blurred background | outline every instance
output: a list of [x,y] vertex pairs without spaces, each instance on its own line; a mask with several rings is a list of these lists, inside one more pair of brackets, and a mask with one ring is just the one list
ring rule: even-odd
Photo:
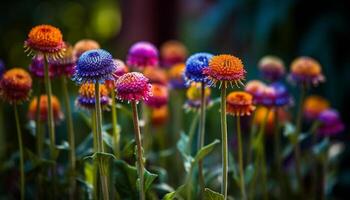
[[[350,15],[348,1],[334,1],[320,0],[316,2],[297,0],[189,0],[123,0],[119,1],[109,0],[92,1],[88,0],[62,0],[58,1],[50,0],[22,0],[20,1],[5,1],[1,3],[0,22],[0,57],[5,64],[6,68],[19,67],[28,67],[30,60],[23,51],[23,43],[31,27],[42,23],[51,24],[61,29],[65,40],[72,44],[83,38],[89,38],[97,40],[103,48],[108,50],[116,57],[124,60],[130,45],[139,40],[146,40],[152,42],[158,47],[164,42],[171,39],[182,41],[188,48],[190,53],[201,51],[207,51],[215,54],[222,53],[230,53],[242,58],[248,72],[248,80],[258,78],[257,61],[266,54],[273,54],[282,57],[287,67],[295,57],[303,55],[314,57],[321,63],[327,82],[311,90],[310,93],[319,94],[330,100],[332,107],[339,110],[347,128],[350,123],[350,104],[346,103],[350,97],[350,49]],[[346,130],[340,137],[346,144],[340,167],[339,178],[332,192],[335,197],[341,198],[350,186],[350,147],[349,136]],[[11,149],[17,142],[10,143],[5,141],[15,141],[13,134],[1,139],[1,148]],[[12,123],[1,124],[0,131],[6,130]],[[6,109],[2,116],[12,116],[12,110]],[[297,93],[296,88],[292,88],[293,92]]]

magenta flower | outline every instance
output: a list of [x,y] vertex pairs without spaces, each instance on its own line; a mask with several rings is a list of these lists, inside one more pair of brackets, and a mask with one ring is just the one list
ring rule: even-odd
[[138,42],[131,46],[128,53],[127,58],[127,65],[133,68],[135,68],[141,70],[147,67],[154,67],[158,65],[158,51],[156,47],[152,44],[151,43],[142,41],[143,42]]
[[117,98],[121,100],[130,101],[135,101],[137,102],[143,100],[147,100],[151,94],[151,86],[148,82],[148,79],[142,74],[138,72],[129,72],[131,73],[127,73],[122,76],[117,80],[116,85]]

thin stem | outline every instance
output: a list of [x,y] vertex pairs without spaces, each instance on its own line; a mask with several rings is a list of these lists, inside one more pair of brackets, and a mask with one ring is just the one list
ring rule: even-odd
[[295,133],[296,140],[294,145],[295,163],[296,177],[297,175],[298,184],[299,188],[298,189],[302,197],[303,193],[303,184],[300,166],[301,165],[300,156],[301,153],[300,152],[299,137],[301,130],[303,102],[305,97],[306,89],[304,85],[301,86],[299,105],[298,106],[298,111],[296,121],[296,135]]
[[249,136],[248,149],[247,147],[248,153],[247,163],[250,163],[251,159],[252,161],[253,154],[253,150],[252,146],[254,141],[254,137],[256,132],[256,128],[257,129],[255,124],[256,112],[253,112],[251,119],[251,126]]
[[118,124],[117,119],[118,119],[117,117],[116,100],[116,94],[114,89],[111,90],[112,107],[111,105],[112,117],[112,125],[113,139],[114,155],[117,157],[119,157],[120,145],[120,133]]
[[315,121],[314,121],[309,131],[309,132],[312,136],[311,146],[312,164],[312,168],[313,170],[311,172],[312,176],[311,195],[314,199],[317,199],[318,194],[317,190],[319,174],[319,164],[316,155],[315,156],[313,152],[313,148],[317,143],[317,136],[316,131],[320,124],[321,123],[317,120]]
[[14,108],[15,116],[17,131],[19,148],[20,158],[20,188],[21,200],[24,200],[25,198],[25,182],[24,165],[24,157],[23,146],[22,135],[20,125],[18,111],[17,106],[18,105],[14,104]]
[[137,146],[137,169],[140,182],[140,189],[139,193],[140,197],[141,200],[145,200],[144,183],[144,168],[143,164],[142,145],[141,136],[139,124],[138,113],[137,109],[137,105],[135,101],[132,101],[131,103],[133,115],[133,120],[135,137]]
[[[97,152],[98,151],[97,146],[97,139],[96,122],[96,111],[93,109],[91,113],[91,123],[93,138],[93,152]],[[93,195],[94,199],[98,199],[98,163],[95,159],[93,162]]]
[[62,85],[62,89],[64,97],[64,101],[66,110],[67,122],[68,140],[70,149],[69,151],[70,171],[70,186],[69,191],[70,199],[74,199],[74,195],[76,186],[75,175],[76,162],[75,151],[75,142],[74,131],[72,115],[70,104],[69,95],[67,85],[67,80],[65,76],[63,76],[61,81]]
[[226,82],[224,82],[221,89],[221,123],[222,143],[222,181],[221,192],[224,196],[224,199],[227,199],[227,195],[228,177],[228,151],[227,132],[227,128],[226,109]]
[[37,107],[35,119],[35,127],[37,143],[36,142],[37,151],[39,158],[42,158],[43,154],[43,135],[41,129],[40,108],[41,94],[41,93],[40,90],[36,98],[37,102]]
[[244,170],[243,165],[244,167],[243,158],[243,151],[242,140],[241,129],[240,120],[240,116],[237,116],[236,119],[237,136],[238,138],[238,149],[239,165],[240,179],[240,183],[241,195],[243,200],[247,199],[246,195],[245,186],[244,174]]
[[196,127],[199,117],[200,113],[198,111],[198,113],[196,112],[194,117],[190,125],[190,127],[188,133],[189,140],[187,148],[187,152],[190,154],[192,154],[192,144],[193,138],[195,134]]
[[[99,153],[105,152],[104,151],[103,145],[102,130],[102,116],[100,98],[100,91],[99,93],[100,86],[98,82],[96,83],[95,84],[95,100],[96,100],[95,104],[96,114],[96,120],[97,140],[97,149]],[[107,175],[105,170],[104,169],[105,166],[103,162],[103,159],[99,159],[99,167],[101,183],[103,199],[105,200],[109,200],[108,181]]]
[[[199,129],[198,146],[198,150],[199,150],[204,146],[205,134],[205,121],[206,115],[205,111],[206,109],[205,90],[205,85],[202,81],[201,86],[201,99],[200,116]],[[205,185],[205,181],[203,171],[203,160],[199,160],[198,163],[199,182],[200,186],[200,197],[202,200],[202,194],[204,194]]]
[[55,136],[55,127],[53,114],[52,101],[51,99],[52,95],[51,81],[50,80],[49,73],[48,58],[46,54],[44,54],[44,72],[45,70],[44,76],[45,88],[47,96],[48,106],[48,123],[50,142],[50,152],[51,160],[53,161],[52,170],[53,193],[53,198],[55,198],[56,194],[56,161]]

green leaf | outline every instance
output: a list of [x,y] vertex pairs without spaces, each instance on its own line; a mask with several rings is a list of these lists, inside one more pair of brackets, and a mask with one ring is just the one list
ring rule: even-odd
[[113,145],[113,140],[110,134],[109,134],[105,131],[103,131],[102,134],[103,137],[102,137],[105,144],[112,149],[114,148]]
[[124,147],[121,153],[121,157],[131,157],[134,153],[135,140],[133,139],[131,139]]
[[187,188],[187,185],[184,184],[184,185],[179,186],[176,191],[168,193],[164,196],[162,200],[175,200],[173,199],[180,200],[184,200],[184,198],[185,194],[184,194]]
[[330,142],[328,138],[324,138],[322,141],[313,146],[313,149],[312,147],[313,152],[316,156],[320,156],[322,153],[326,152],[330,145]]
[[[126,161],[120,160],[115,160],[114,162],[114,166],[115,170],[113,170],[113,174],[114,184],[116,189],[121,197],[126,198],[137,199],[138,191],[136,185],[138,179],[136,167],[130,165],[125,162]],[[152,173],[145,169],[144,170],[145,191],[148,191],[153,182],[157,177],[157,175]]]
[[112,154],[104,152],[98,152],[94,153],[94,154],[90,156],[87,156],[83,159],[85,160],[90,160],[88,159],[96,160],[94,159],[105,160],[110,160],[108,159],[116,160],[117,158]]
[[191,164],[193,159],[191,155],[189,155],[187,151],[189,143],[189,138],[186,134],[182,132],[180,136],[180,138],[177,143],[177,148],[181,155],[182,155],[184,168],[185,168],[186,172],[190,172],[189,171],[191,167]]
[[89,133],[81,143],[77,146],[76,151],[76,155],[78,159],[84,158],[84,157],[93,153],[93,148],[92,150],[93,142],[93,138],[92,133]]
[[251,164],[249,164],[246,168],[244,172],[244,177],[246,185],[247,184],[249,184],[253,177],[254,173],[255,169],[254,171],[254,166]]
[[224,200],[224,196],[221,194],[217,192],[213,191],[208,188],[205,188],[204,195],[204,200]]
[[196,163],[200,160],[201,160],[211,152],[214,148],[216,144],[220,143],[220,140],[217,139],[215,140],[211,143],[205,146],[198,151],[193,161],[195,163]]

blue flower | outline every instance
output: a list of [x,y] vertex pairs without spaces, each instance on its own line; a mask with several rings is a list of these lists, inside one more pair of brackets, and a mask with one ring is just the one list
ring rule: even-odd
[[276,83],[273,83],[269,86],[272,87],[274,89],[275,93],[275,103],[274,101],[275,106],[281,106],[290,105],[292,102],[292,100],[285,85],[284,84],[279,82],[274,82]]
[[114,64],[112,55],[108,52],[102,49],[93,49],[95,50],[90,50],[83,53],[78,59],[74,75],[73,74],[73,79],[76,83],[80,84],[85,83],[103,83],[107,80],[114,80],[113,73],[115,72],[116,68],[115,64]]
[[208,67],[210,59],[214,56],[213,55],[209,53],[196,53],[189,57],[186,62],[186,66],[184,75],[187,83],[188,84],[191,82],[205,82],[205,84],[208,80],[207,77],[203,72],[204,69]]

